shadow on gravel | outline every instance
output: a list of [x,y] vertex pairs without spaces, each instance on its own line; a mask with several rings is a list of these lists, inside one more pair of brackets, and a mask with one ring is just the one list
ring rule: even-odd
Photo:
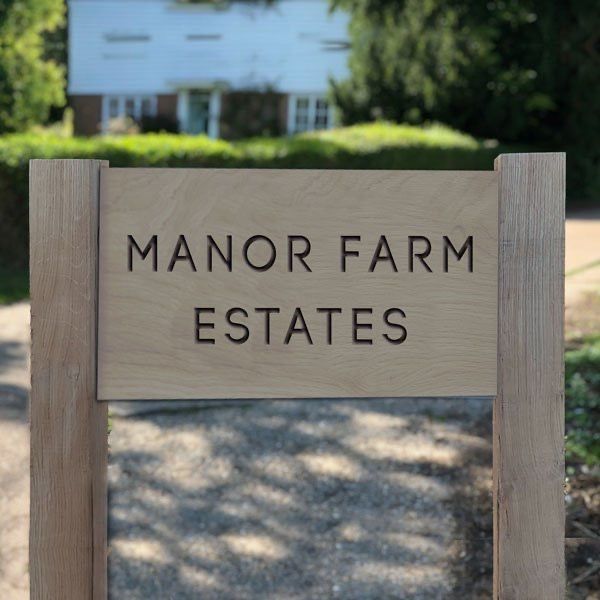
[[470,507],[456,505],[467,500],[464,459],[479,452],[483,458],[488,443],[477,430],[479,421],[489,417],[489,400],[388,400],[258,401],[113,418],[110,467],[110,589],[113,598],[286,599],[342,598],[346,600],[464,598],[465,584],[456,580],[468,572],[459,567],[470,550],[464,518]]
[[21,386],[13,385],[4,385],[0,384],[0,421],[17,421],[23,423],[27,423],[29,418],[28,413],[28,397],[29,391]]
[[4,373],[17,366],[19,366],[26,362],[27,358],[27,349],[25,345],[19,342],[10,340],[0,340],[0,376]]
[[493,589],[493,511],[491,470],[493,457],[492,446],[492,407],[490,403],[489,409],[473,424],[472,433],[487,443],[463,449],[457,473],[457,485],[455,485],[451,504],[458,534],[461,539],[456,541],[452,567],[454,583],[453,597],[474,600],[486,600],[492,597]]

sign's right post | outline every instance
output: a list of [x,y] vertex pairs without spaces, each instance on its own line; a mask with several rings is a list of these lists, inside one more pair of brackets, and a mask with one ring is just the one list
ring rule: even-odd
[[564,539],[565,521],[564,498],[564,250],[565,189],[565,153],[501,154],[494,165],[499,175],[498,391],[493,410],[494,446],[493,471],[494,505],[494,599],[562,599],[565,593]]

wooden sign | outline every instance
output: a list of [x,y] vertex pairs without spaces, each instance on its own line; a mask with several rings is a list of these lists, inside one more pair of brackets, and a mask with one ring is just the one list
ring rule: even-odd
[[496,391],[497,271],[497,175],[493,172],[447,172],[104,169],[101,177],[100,214],[98,394],[101,400],[148,398],[340,397],[494,395]]
[[110,169],[98,160],[32,160],[30,177],[31,353],[31,490],[30,565],[31,599],[107,600],[107,403],[96,400],[156,398],[443,396],[494,395],[494,599],[559,599],[564,597],[564,429],[563,324],[565,155],[561,154],[514,154],[498,157],[494,172],[291,171]]

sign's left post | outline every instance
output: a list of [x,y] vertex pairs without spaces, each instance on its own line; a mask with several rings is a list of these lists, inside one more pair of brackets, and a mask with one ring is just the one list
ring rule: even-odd
[[30,239],[31,365],[30,428],[31,433],[30,542],[30,599],[103,600],[107,597],[107,403],[96,402],[98,241],[100,171],[109,164],[98,160],[32,160],[30,164]]

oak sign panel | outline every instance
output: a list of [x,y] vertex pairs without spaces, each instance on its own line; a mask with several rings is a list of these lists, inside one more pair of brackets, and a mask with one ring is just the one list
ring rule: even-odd
[[137,399],[419,396],[490,395],[496,394],[497,346],[497,292],[498,200],[496,172],[461,172],[161,169],[102,169],[100,202],[98,362],[98,396],[100,400]]

